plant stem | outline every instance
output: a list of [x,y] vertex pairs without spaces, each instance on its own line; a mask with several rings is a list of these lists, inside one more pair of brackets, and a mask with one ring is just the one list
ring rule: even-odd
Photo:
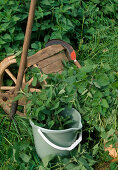
[[57,117],[59,121],[61,128],[63,128],[63,126],[60,119],[59,115],[57,115]]
[[13,146],[8,139],[4,137],[5,140],[12,146]]

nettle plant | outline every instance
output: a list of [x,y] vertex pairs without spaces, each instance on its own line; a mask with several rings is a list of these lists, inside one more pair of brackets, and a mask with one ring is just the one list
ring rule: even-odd
[[[72,108],[73,107],[77,109],[81,113],[83,121],[83,124],[87,124],[85,130],[91,133],[95,130],[100,131],[101,137],[106,138],[105,134],[112,129],[113,134],[117,130],[118,124],[117,126],[118,112],[118,74],[110,68],[109,64],[105,63],[97,64],[92,63],[92,61],[86,60],[83,67],[79,71],[74,65],[69,63],[65,64],[65,69],[62,74],[58,74],[58,73],[54,75],[50,74],[46,80],[48,84],[43,86],[40,93],[27,93],[27,89],[25,93],[28,101],[27,106],[27,113],[28,117],[34,118],[41,123],[43,127],[54,128],[58,128],[62,129],[66,125],[69,123],[72,123],[69,118],[65,119],[64,117],[61,117],[60,112],[66,107]],[[32,83],[34,87],[36,85],[37,81],[41,82],[47,77],[46,75],[40,76],[40,73],[37,73],[38,70],[31,71],[34,76],[34,80]]]
[[26,23],[26,21],[28,13],[28,7],[25,3],[25,6],[23,1],[3,0],[1,0],[0,3],[0,60],[4,59],[7,56],[12,55],[17,52],[21,50],[21,47],[23,43],[25,27],[24,28],[24,23]]
[[[35,87],[38,83],[41,90],[39,93],[35,92],[32,93],[28,92],[28,86],[25,87],[24,91],[20,91],[22,92],[15,98],[17,99],[21,98],[24,94],[26,96],[27,102],[27,117],[33,120],[34,122],[42,127],[48,128],[51,129],[63,129],[68,128],[74,123],[71,119],[71,116],[64,117],[66,116],[61,112],[66,108],[72,108],[73,99],[75,94],[71,93],[65,96],[65,94],[64,96],[65,90],[61,89],[63,84],[65,86],[64,82],[61,86],[61,84],[60,83],[54,84],[51,82],[47,85],[44,85],[43,82],[47,77],[47,75],[43,74],[41,74],[40,70],[37,68],[33,68],[30,73],[29,71],[25,79],[28,79],[33,76],[33,80],[32,85],[33,86]],[[51,81],[51,75],[48,76],[48,81]]]
[[116,147],[115,145],[118,140],[118,137],[115,132],[118,130],[118,74],[114,71],[111,68],[108,63],[106,63],[94,64],[88,61],[85,61],[85,66],[80,70],[77,78],[76,87],[78,87],[78,94],[79,92],[78,101],[79,105],[78,110],[80,107],[80,112],[84,121],[84,122],[87,126],[86,125],[86,130],[87,132],[88,130],[89,134],[88,140],[92,140],[91,132],[92,134],[93,132],[93,138],[95,138],[96,137],[94,132],[98,131],[99,137],[103,139],[108,142],[106,146],[110,144],[113,144],[115,148]]
[[[98,0],[86,2],[82,0],[62,0],[58,1],[50,0],[41,0],[37,1],[37,5],[35,15],[35,19],[32,31],[31,44],[29,52],[29,56],[33,54],[37,51],[44,47],[48,40],[53,39],[61,39],[69,43],[78,48],[80,53],[84,50],[85,52],[85,44],[92,40],[92,35],[93,37],[99,29],[100,33],[102,30],[110,32],[107,34],[110,34],[111,30],[107,28],[113,28],[117,27],[117,19],[118,17],[117,12],[117,7],[118,3],[116,0],[104,2]],[[12,55],[20,51],[23,43],[26,26],[30,1],[31,0],[21,0],[17,1],[11,0],[1,0],[0,3],[0,56],[0,60],[4,59],[7,56]],[[109,35],[103,35],[103,39],[107,39],[105,38]],[[111,36],[110,39],[111,41]]]

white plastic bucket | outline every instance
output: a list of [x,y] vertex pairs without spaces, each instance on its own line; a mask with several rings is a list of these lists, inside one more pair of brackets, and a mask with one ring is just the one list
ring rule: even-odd
[[[46,129],[36,125],[30,120],[30,123],[32,127],[33,131],[34,140],[36,151],[39,157],[42,159],[47,156],[52,155],[60,155],[62,156],[67,155],[70,153],[68,152],[72,150],[81,142],[82,138],[82,130],[81,117],[78,111],[73,108],[71,110],[67,110],[67,108],[64,112],[65,115],[71,115],[73,120],[76,121],[72,126],[71,128],[63,130],[52,130]],[[79,137],[78,134],[78,132],[80,129]],[[78,136],[78,138],[76,137]]]

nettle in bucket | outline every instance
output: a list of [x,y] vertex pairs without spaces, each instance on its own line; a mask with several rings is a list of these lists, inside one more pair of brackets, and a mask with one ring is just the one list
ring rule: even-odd
[[[53,79],[50,75],[47,80],[49,81],[48,85],[44,85],[40,92],[34,92],[32,93],[28,92],[27,87],[25,89],[21,94],[23,94],[26,96],[27,102],[26,108],[27,112],[27,116],[30,121],[33,131],[34,141],[37,153],[41,159],[45,158],[48,156],[62,155],[62,156],[66,155],[80,143],[82,139],[82,130],[81,117],[78,111],[73,108],[75,100],[76,92],[76,90],[71,87],[67,82],[61,82],[61,81],[54,84],[52,80]],[[41,75],[37,80],[43,81],[46,77],[45,75]],[[35,85],[36,78],[31,84]],[[63,76],[58,74],[54,76]],[[59,80],[61,80],[60,77]]]

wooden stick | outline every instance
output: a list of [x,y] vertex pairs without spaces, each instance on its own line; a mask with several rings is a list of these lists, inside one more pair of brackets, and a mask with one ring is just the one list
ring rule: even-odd
[[41,90],[39,89],[34,88],[30,88],[30,92],[41,92]]
[[0,90],[10,90],[15,89],[15,86],[2,86],[1,85]]
[[[15,90],[15,96],[17,96],[17,94],[22,85],[23,77],[26,66],[27,57],[29,45],[31,36],[32,29],[34,16],[35,12],[35,9],[37,0],[31,0],[30,8],[29,13],[27,24],[25,36],[24,40],[23,49],[22,53],[21,58],[19,69],[17,79]],[[16,112],[18,104],[18,101],[14,102],[12,102],[11,112],[10,113],[11,117],[13,117]]]
[[22,52],[20,64],[18,74],[16,86],[15,90],[16,94],[19,90],[21,86],[23,78],[25,67],[26,69],[26,65],[28,50],[30,41],[32,29],[33,22],[35,10],[36,2],[38,0],[31,0],[30,8],[29,13],[27,25],[25,36],[23,47],[23,51]]
[[5,71],[11,78],[14,82],[16,85],[16,81],[17,81],[15,77],[10,71],[9,69],[5,69]]
[[31,83],[32,85],[33,77],[25,84],[28,84],[30,87]]
[[74,60],[74,63],[80,70],[81,66],[77,60]]

